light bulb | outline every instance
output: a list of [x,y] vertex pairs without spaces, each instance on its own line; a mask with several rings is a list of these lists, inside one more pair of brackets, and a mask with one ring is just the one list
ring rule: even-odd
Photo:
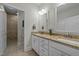
[[48,11],[46,9],[43,9],[37,13],[41,14],[39,15],[43,15]]

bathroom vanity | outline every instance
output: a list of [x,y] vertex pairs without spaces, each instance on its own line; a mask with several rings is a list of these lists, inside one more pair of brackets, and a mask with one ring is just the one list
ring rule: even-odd
[[78,42],[79,39],[72,38],[66,37],[59,35],[54,35],[44,34],[36,33],[32,33],[32,46],[33,50],[39,55],[42,56],[79,56],[79,40]]

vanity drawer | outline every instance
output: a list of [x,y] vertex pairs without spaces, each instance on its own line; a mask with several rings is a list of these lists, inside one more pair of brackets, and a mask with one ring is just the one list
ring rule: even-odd
[[40,44],[43,45],[43,44],[48,45],[48,39],[40,38]]
[[48,50],[48,45],[42,44],[44,45],[40,45],[40,48],[42,48],[46,50]]
[[69,55],[74,56],[79,56],[79,50],[75,48],[71,48],[73,47],[60,43],[56,42],[50,40],[49,42],[49,46],[54,47],[60,50],[61,51],[62,51]]

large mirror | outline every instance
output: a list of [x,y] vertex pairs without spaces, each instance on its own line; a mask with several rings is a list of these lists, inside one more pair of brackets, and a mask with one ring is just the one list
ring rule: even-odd
[[57,8],[57,25],[55,30],[58,32],[65,33],[69,33],[77,35],[78,34],[79,36],[79,3],[66,3],[58,7]]

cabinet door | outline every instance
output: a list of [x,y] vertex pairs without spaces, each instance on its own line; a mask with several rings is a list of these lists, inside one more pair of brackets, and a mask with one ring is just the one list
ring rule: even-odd
[[32,47],[38,54],[39,50],[39,37],[35,36],[32,36]]
[[50,46],[49,47],[49,56],[61,56],[63,54],[55,48]]
[[39,51],[39,44],[38,46],[39,41],[38,43],[39,38],[37,37],[36,36],[35,43],[35,47],[37,54]]
[[39,55],[44,56],[48,56],[48,40],[44,39],[45,38],[40,38],[40,39],[39,43],[40,41],[39,49]]
[[40,48],[39,53],[40,56],[48,56],[48,50],[44,49],[45,48]]
[[32,47],[35,51],[35,40],[33,34],[32,37]]

